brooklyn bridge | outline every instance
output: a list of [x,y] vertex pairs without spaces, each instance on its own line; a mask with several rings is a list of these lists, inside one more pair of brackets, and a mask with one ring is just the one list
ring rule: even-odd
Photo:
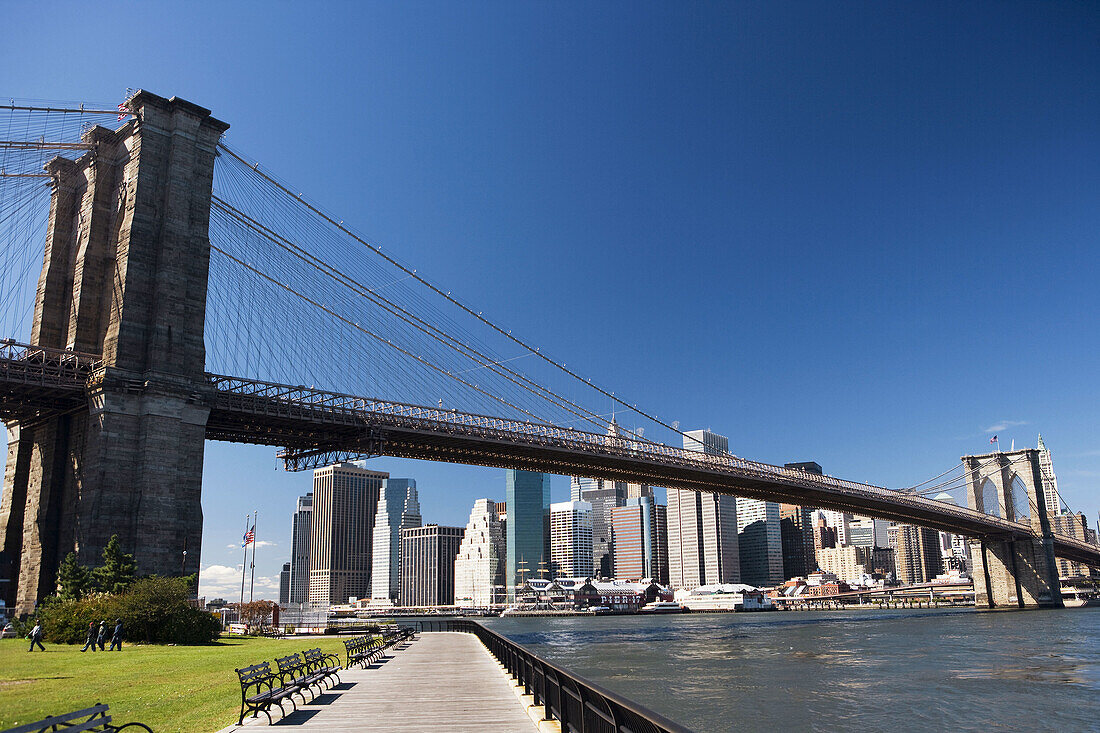
[[[179,574],[198,572],[202,534],[201,485],[205,440],[274,445],[288,470],[303,470],[350,458],[393,456],[601,478],[801,504],[916,524],[971,537],[977,602],[993,606],[1060,605],[1056,557],[1100,567],[1100,547],[1055,533],[1043,492],[1038,450],[1027,449],[964,457],[954,478],[893,489],[687,448],[678,425],[581,376],[430,281],[225,143],[228,126],[194,103],[140,91],[116,109],[8,106],[7,140],[0,140],[0,314],[23,329],[0,344],[0,414],[8,428],[8,452],[0,514],[0,587],[8,602],[25,611],[53,590],[58,563],[70,551],[90,563],[115,533],[134,551],[141,573]],[[966,507],[926,497],[944,487],[964,492]]]

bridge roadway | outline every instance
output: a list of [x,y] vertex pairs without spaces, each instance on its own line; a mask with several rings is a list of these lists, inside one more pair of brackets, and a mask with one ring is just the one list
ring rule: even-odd
[[[288,470],[304,470],[346,458],[379,455],[575,475],[726,494],[845,511],[925,526],[976,538],[1032,537],[1033,527],[969,509],[886,488],[775,466],[732,456],[715,456],[634,438],[595,434],[546,424],[526,422],[221,375],[206,374],[204,383],[186,385],[191,399],[210,408],[206,429],[207,439],[278,446]],[[99,365],[97,357],[27,346],[0,341],[0,418],[28,422],[45,413],[77,409],[102,388],[137,390],[149,388],[138,380],[125,380]],[[1100,547],[1054,534],[1055,554],[1067,559],[1100,567]]]

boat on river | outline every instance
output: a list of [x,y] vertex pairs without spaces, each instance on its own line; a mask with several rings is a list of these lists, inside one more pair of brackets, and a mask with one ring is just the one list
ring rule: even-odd
[[681,613],[685,610],[677,603],[672,601],[654,601],[642,607],[639,612],[644,613],[664,614],[667,613]]

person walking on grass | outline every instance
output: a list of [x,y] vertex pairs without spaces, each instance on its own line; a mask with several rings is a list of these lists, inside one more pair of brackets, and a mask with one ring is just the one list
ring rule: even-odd
[[35,624],[28,637],[30,640],[30,647],[28,651],[30,652],[34,650],[34,646],[37,644],[42,651],[46,651],[41,642],[42,634],[42,628],[37,618]]
[[86,641],[84,647],[79,651],[84,652],[90,647],[93,652],[96,652],[97,636],[97,631],[94,620],[88,626]]
[[121,645],[123,632],[123,626],[122,619],[118,618],[116,621],[111,640],[109,650],[115,650],[117,645],[117,650],[121,651],[122,647]]
[[106,620],[101,620],[98,628],[97,639],[97,643],[100,651],[104,651],[105,649],[107,638],[107,631]]

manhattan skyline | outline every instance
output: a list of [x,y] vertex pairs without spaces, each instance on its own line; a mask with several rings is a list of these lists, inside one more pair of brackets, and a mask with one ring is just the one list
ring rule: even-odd
[[[1094,338],[1097,208],[1097,89],[1096,10],[1088,7],[995,6],[862,9],[848,13],[800,5],[764,13],[761,5],[700,10],[684,16],[651,7],[591,13],[490,5],[465,15],[445,6],[422,5],[411,15],[380,6],[331,10],[326,18],[237,8],[217,11],[256,30],[250,40],[196,17],[177,19],[178,37],[135,32],[129,51],[85,69],[76,61],[107,28],[91,17],[64,52],[47,54],[34,34],[12,39],[1,85],[11,96],[119,102],[127,85],[191,99],[233,124],[228,140],[436,281],[583,374],[663,418],[728,435],[732,453],[767,462],[818,461],[828,474],[895,487],[916,484],[953,466],[960,455],[988,452],[990,436],[1032,448],[1040,431],[1052,451],[1062,496],[1095,523],[1100,464],[1095,415],[1100,352]],[[203,567],[239,568],[242,515],[259,507],[261,545],[256,575],[275,579],[290,550],[290,511],[313,477],[276,471],[273,449],[206,443]],[[376,458],[368,468],[418,480],[424,521],[462,527],[475,498],[504,498],[504,471]],[[46,21],[33,6],[8,11],[21,28],[78,27],[76,19]],[[166,22],[168,7],[133,10],[136,30]],[[205,49],[189,65],[168,62],[192,46]],[[567,478],[553,478],[552,501],[568,499]]]

